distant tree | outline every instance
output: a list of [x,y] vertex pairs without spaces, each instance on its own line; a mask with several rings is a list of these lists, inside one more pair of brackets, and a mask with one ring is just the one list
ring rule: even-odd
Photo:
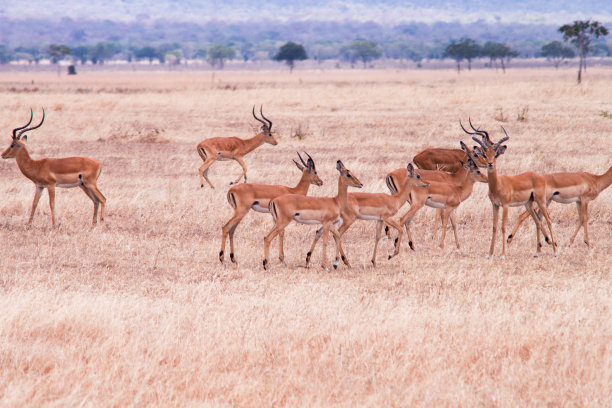
[[149,46],[145,46],[135,51],[135,57],[138,59],[148,59],[150,64],[152,64],[153,60],[159,57],[158,51],[153,47]]
[[288,42],[281,46],[278,52],[274,57],[274,60],[279,61],[284,61],[290,67],[290,72],[292,72],[296,60],[300,61],[308,58],[305,50],[303,46],[299,44],[292,42]]
[[470,38],[462,38],[457,41],[452,41],[448,44],[443,53],[443,57],[448,57],[454,59],[457,63],[457,71],[460,72],[460,62],[465,59],[468,63],[468,70],[471,70],[471,61],[481,55],[481,49],[480,45],[476,43],[476,41]]
[[564,46],[561,42],[557,41],[553,41],[549,43],[544,45],[541,50],[541,55],[551,61],[552,61],[556,69],[558,69],[558,67],[563,60],[567,58],[571,58],[575,57],[575,53],[570,47]]
[[41,50],[36,47],[27,47],[19,46],[14,49],[13,52],[22,56],[20,59],[27,59],[30,64],[34,61],[37,65],[42,56]]
[[364,69],[367,68],[367,63],[382,56],[382,52],[379,47],[377,43],[373,41],[361,40],[357,40],[348,45],[348,47],[343,47],[342,53],[343,53],[346,59],[350,60],[352,64],[357,60],[361,60],[363,64]]
[[565,42],[569,41],[576,46],[578,50],[579,60],[579,67],[577,81],[580,85],[582,74],[582,70],[586,70],[586,55],[592,50],[591,45],[592,37],[598,38],[601,36],[606,36],[608,32],[607,28],[597,21],[591,21],[590,19],[585,21],[574,21],[573,24],[567,24],[560,27],[559,32],[563,33],[563,38]]
[[516,51],[511,49],[508,45],[492,41],[487,41],[482,48],[481,55],[489,57],[492,66],[495,61],[499,60],[503,71],[505,74],[505,65],[504,60],[509,61],[512,57],[516,57],[520,54]]
[[80,64],[85,64],[89,57],[90,52],[90,48],[86,46],[77,46],[70,49],[70,55],[75,59],[80,61],[82,63]]
[[252,60],[255,53],[254,48],[254,44],[250,42],[244,42],[239,45],[238,50],[244,62],[247,62],[248,60]]
[[236,51],[231,47],[221,44],[215,44],[209,48],[208,53],[208,58],[209,62],[213,67],[217,66],[221,69],[223,69],[225,60],[231,60],[236,56]]
[[200,48],[194,51],[193,57],[199,59],[205,59],[207,54],[207,53],[206,49],[202,48]]
[[11,61],[11,56],[8,49],[5,45],[0,45],[0,64],[6,64]]
[[58,63],[61,60],[66,56],[70,54],[70,50],[67,46],[58,44],[51,44],[47,49],[47,53],[51,58],[52,63],[57,65],[58,69],[58,77],[60,74],[61,69]]

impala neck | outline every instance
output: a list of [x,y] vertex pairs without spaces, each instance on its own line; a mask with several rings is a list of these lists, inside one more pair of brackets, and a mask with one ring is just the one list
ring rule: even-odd
[[460,195],[461,201],[463,201],[469,197],[472,193],[473,189],[473,187],[476,181],[470,176],[468,171],[468,174],[466,179],[460,186]]
[[243,149],[244,153],[242,154],[246,154],[254,150],[265,143],[265,134],[262,132],[258,133],[258,134],[251,138],[247,139],[244,140]]
[[341,207],[345,206],[347,202],[347,192],[348,186],[344,183],[342,181],[342,176],[339,176],[338,183],[338,192],[336,198],[336,199],[340,206]]
[[24,175],[30,179],[32,179],[32,175],[34,171],[35,162],[30,156],[25,145],[22,145],[15,157],[17,163],[20,170]]
[[307,171],[303,171],[300,179],[298,183],[295,187],[289,189],[290,193],[291,194],[295,194],[306,195],[309,189],[310,183],[308,179],[308,175]]
[[497,166],[496,164],[493,170],[494,171],[488,171],[488,178],[489,192],[492,194],[496,194],[499,188],[501,183],[498,177],[497,170]]
[[451,174],[454,183],[458,184],[462,182],[465,178],[468,173],[470,172],[462,166],[455,172]]
[[597,191],[600,192],[602,191],[612,184],[612,165],[608,170],[608,171],[601,175],[597,175],[596,177],[596,181]]

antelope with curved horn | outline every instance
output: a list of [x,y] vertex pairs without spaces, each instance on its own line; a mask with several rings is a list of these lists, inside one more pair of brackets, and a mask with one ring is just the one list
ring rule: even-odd
[[27,135],[23,133],[39,128],[44,123],[45,113],[43,108],[43,115],[39,125],[29,127],[33,117],[32,110],[30,120],[26,126],[14,129],[11,144],[2,154],[2,159],[15,158],[22,173],[35,184],[36,190],[28,223],[31,225],[38,203],[44,189],[47,188],[49,195],[49,204],[51,212],[52,226],[55,227],[55,215],[54,208],[56,187],[67,188],[80,187],[92,201],[94,205],[93,226],[97,223],[98,208],[101,207],[100,216],[100,221],[104,221],[106,199],[97,188],[97,180],[101,171],[101,163],[91,158],[79,157],[57,158],[46,158],[39,160],[32,160],[26,148]]
[[[227,193],[227,200],[234,210],[233,217],[222,227],[222,243],[219,258],[223,264],[225,245],[227,236],[229,235],[230,247],[230,258],[231,262],[236,263],[234,252],[234,232],[238,225],[247,213],[252,209],[258,212],[269,213],[269,204],[271,200],[285,194],[295,194],[305,196],[311,184],[319,186],[323,185],[322,180],[318,176],[313,159],[309,154],[305,152],[308,157],[306,163],[299,153],[297,153],[301,164],[293,160],[295,164],[302,173],[302,175],[298,183],[295,187],[290,187],[278,185],[269,185],[245,183],[243,184],[232,186]],[[279,239],[279,258],[284,262],[283,244],[284,238],[284,232],[281,232]]]
[[[515,176],[497,175],[496,159],[504,153],[507,147],[501,144],[509,139],[509,135],[502,126],[505,136],[496,143],[492,142],[487,132],[472,128],[475,132],[470,132],[461,126],[466,133],[472,135],[472,139],[480,145],[472,151],[461,141],[461,148],[472,158],[479,156],[486,162],[478,166],[487,168],[489,191],[488,195],[493,207],[493,223],[491,244],[487,259],[493,255],[500,207],[503,208],[501,229],[502,233],[502,250],[501,259],[505,259],[506,240],[504,239],[508,215],[508,207],[513,206],[520,206],[524,205],[536,224],[537,234],[536,252],[534,256],[538,257],[541,250],[540,236],[539,231],[543,228],[533,208],[533,202],[536,202],[547,222],[553,247],[553,254],[557,255],[555,242],[552,230],[552,224],[546,208],[546,180],[542,175],[532,172],[526,172]],[[482,136],[480,140],[476,135]]]
[[[338,188],[337,196],[331,197],[315,197],[292,194],[283,195],[270,201],[270,212],[275,223],[274,228],[264,237],[264,256],[263,265],[264,269],[268,269],[269,265],[268,259],[270,243],[278,234],[282,233],[289,223],[293,220],[300,223],[309,224],[323,224],[323,250],[322,267],[327,270],[327,261],[326,250],[328,234],[332,223],[341,221],[341,215],[348,204],[347,191],[348,187],[362,188],[362,183],[338,160],[335,167],[339,171]],[[341,245],[340,238],[332,227],[331,231],[336,242],[337,251]]]
[[201,187],[204,187],[204,179],[214,190],[214,186],[207,177],[210,166],[217,160],[222,161],[236,160],[242,168],[243,172],[236,180],[230,183],[230,185],[238,183],[244,176],[244,182],[247,183],[247,169],[242,157],[265,143],[277,145],[277,142],[271,132],[272,122],[263,115],[262,106],[260,106],[260,114],[263,119],[258,118],[255,114],[255,107],[253,107],[252,113],[254,118],[258,121],[262,123],[261,132],[249,139],[242,139],[235,137],[217,137],[207,139],[199,143],[196,150],[204,162],[202,166],[198,169],[200,177]]
[[[348,193],[348,202],[340,215],[342,223],[337,232],[340,240],[344,234],[357,219],[377,221],[374,250],[371,261],[376,267],[376,256],[378,243],[381,237],[383,223],[391,226],[399,232],[394,244],[394,252],[387,257],[390,259],[399,253],[403,231],[401,225],[392,219],[403,205],[414,187],[429,187],[427,183],[423,181],[420,175],[415,172],[410,162],[406,169],[407,175],[402,182],[398,193],[393,195],[382,193]],[[308,266],[312,252],[323,232],[322,228],[317,231],[313,242],[306,258],[306,266]],[[337,269],[338,259],[338,252],[340,252],[342,261],[350,268],[350,264],[341,247],[337,245],[336,261],[333,266]]]

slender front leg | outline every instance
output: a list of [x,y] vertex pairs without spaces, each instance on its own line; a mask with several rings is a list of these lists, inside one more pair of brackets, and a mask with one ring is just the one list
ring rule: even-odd
[[36,186],[36,189],[30,215],[27,225],[31,225],[37,206],[42,194],[44,187],[38,186]]
[[525,220],[526,218],[530,216],[530,215],[529,211],[524,211],[526,212],[521,213],[512,231],[508,236],[507,239],[507,243],[509,244],[511,243],[513,238],[516,234],[520,226]]
[[442,235],[440,243],[440,248],[443,249],[445,244],[444,242],[447,228],[449,215],[450,210],[449,212],[448,208],[441,209],[442,211]]
[[224,258],[225,246],[228,235],[229,235],[230,247],[230,260],[235,263],[234,252],[234,243],[233,241],[234,233],[238,225],[249,210],[248,207],[246,210],[239,207],[237,207],[241,210],[235,209],[234,215],[230,219],[222,228],[222,241],[220,250],[219,255],[219,259],[222,264],[224,262]]
[[432,235],[431,237],[432,241],[436,239],[435,238],[437,233],[438,222],[443,220],[443,216],[442,209],[436,208],[435,210],[434,225]]
[[321,237],[323,233],[323,227],[320,227],[315,233],[315,237],[311,246],[306,256],[306,268],[308,268],[309,267],[310,259],[316,245],[316,244]]
[[502,253],[500,257],[501,260],[505,259],[506,242],[503,238],[505,237],[505,231],[508,218],[508,207],[509,206],[505,205],[502,208],[502,224],[501,228],[502,242]]
[[536,200],[537,203],[543,215],[547,222],[548,227],[550,234],[550,239],[552,244],[554,257],[555,256],[557,256],[557,250],[556,252],[557,246],[556,241],[555,241],[552,228],[552,222],[549,216],[546,205],[546,202],[542,200]]
[[575,238],[580,229],[583,225],[584,221],[583,215],[583,211],[580,200],[579,202],[576,202],[576,205],[578,213],[579,218],[579,222],[575,231],[572,235],[570,239],[570,245],[572,245]]
[[400,219],[400,225],[404,223],[407,234],[409,242],[408,243],[410,248],[414,251],[414,248],[410,228],[410,224],[412,219],[419,209],[423,207],[424,203],[418,202],[413,199],[410,207],[406,214]]
[[279,258],[280,262],[287,266],[286,262],[284,260],[284,230],[279,233]]
[[492,238],[491,240],[490,249],[489,253],[486,258],[489,259],[493,256],[495,244],[495,240],[498,221],[499,215],[499,206],[495,204],[492,204],[493,214]]
[[533,257],[538,257],[540,254],[542,245],[540,241],[540,236],[539,231],[543,229],[540,222],[540,219],[536,213],[534,209],[531,201],[527,202],[525,206],[527,210],[527,214],[532,216],[533,219],[536,225],[536,233],[537,237],[536,248],[536,252]]
[[382,231],[382,224],[383,224],[382,220],[378,220],[376,224],[376,228],[375,241],[374,249],[371,261],[374,267],[376,267],[376,255],[378,243],[380,239]]
[[324,270],[328,271],[327,262],[326,250],[329,232],[330,225],[331,224],[327,223],[323,225],[323,237],[322,235],[323,241],[323,254],[322,263],[321,265]]
[[48,189],[49,199],[49,204],[51,213],[52,223],[52,228],[55,228],[55,215],[54,211],[55,193],[55,187],[54,185],[50,185],[46,188]]
[[243,170],[243,174],[242,174],[234,181],[230,183],[230,185],[238,183],[243,176],[245,184],[247,181],[247,170],[246,165],[242,159],[242,157],[235,157],[235,160],[239,163]]
[[449,219],[450,219],[454,234],[455,241],[456,243],[457,249],[460,249],[460,246],[458,238],[457,229],[455,219],[455,215],[454,210],[456,209],[452,209],[449,213]]
[[211,188],[215,188],[208,178],[208,171],[211,165],[214,163],[215,159],[211,156],[206,159],[206,160],[200,168],[198,169],[200,177],[201,186],[203,189],[204,185],[204,179],[209,184]]

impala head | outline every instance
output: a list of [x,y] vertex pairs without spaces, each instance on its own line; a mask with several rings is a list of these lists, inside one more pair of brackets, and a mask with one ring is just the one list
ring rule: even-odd
[[474,161],[470,158],[468,158],[467,162],[460,161],[461,165],[467,170],[468,170],[472,179],[478,182],[482,182],[486,183],[488,181],[488,177],[480,171],[478,167]]
[[346,168],[340,160],[337,161],[336,169],[340,172],[341,178],[342,183],[348,186],[353,187],[362,188],[363,184],[351,173],[351,171]]
[[414,187],[429,187],[429,183],[427,183],[421,180],[421,176],[415,172],[412,163],[407,164],[407,172],[408,176],[407,180],[407,184],[411,185]]
[[[486,167],[490,173],[494,171],[496,158],[503,154],[508,146],[501,144],[510,138],[506,131],[502,126],[505,136],[497,142],[493,143],[487,132],[478,129],[474,129],[470,120],[470,125],[475,132],[469,132],[461,126],[464,131],[469,134],[473,134],[472,139],[477,142],[480,146],[474,146],[474,150],[471,150],[461,141],[461,147],[468,156],[471,159],[480,167]],[[475,136],[476,134],[482,137],[480,139]]]
[[296,152],[302,164],[299,163],[294,160],[293,161],[300,171],[301,171],[307,175],[310,184],[313,184],[319,186],[323,186],[323,181],[319,177],[316,170],[314,161],[308,153],[304,152],[308,157],[308,160],[305,162],[299,153],[300,152]]
[[278,143],[272,134],[271,130],[272,122],[263,115],[262,106],[260,106],[260,114],[262,119],[258,118],[255,113],[255,106],[253,106],[252,114],[255,119],[262,123],[261,132],[264,136],[264,141],[269,144],[276,145]]
[[24,126],[13,129],[12,134],[12,141],[10,145],[2,154],[2,159],[15,158],[21,149],[24,148],[27,140],[27,135],[24,135],[25,132],[39,128],[43,124],[45,117],[45,113],[43,108],[43,115],[41,121],[38,125],[31,127],[27,127],[31,124],[33,117],[33,112],[31,109],[31,116],[29,122]]

